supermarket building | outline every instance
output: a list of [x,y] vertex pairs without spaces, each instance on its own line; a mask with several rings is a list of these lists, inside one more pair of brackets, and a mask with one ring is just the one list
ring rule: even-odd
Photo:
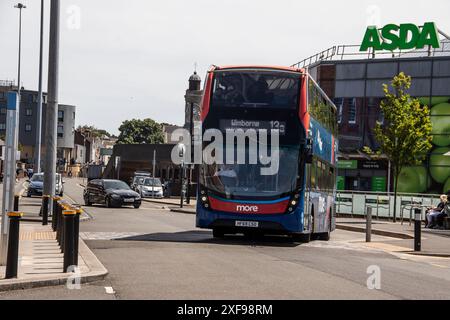
[[439,30],[439,47],[434,48],[427,46],[423,49],[383,51],[370,50],[366,52],[360,52],[360,45],[344,45],[334,46],[294,65],[296,67],[306,67],[320,85],[337,106],[339,127],[339,151],[338,190],[386,192],[389,186],[392,192],[393,179],[389,173],[389,164],[387,160],[372,159],[361,151],[366,145],[374,150],[378,148],[373,132],[376,122],[384,122],[380,108],[380,103],[384,97],[382,85],[389,84],[393,77],[402,72],[412,77],[412,85],[409,91],[410,96],[419,98],[422,103],[432,107],[431,112],[435,145],[421,168],[406,169],[399,181],[399,191],[415,193],[442,193],[450,188],[450,157],[443,155],[450,151],[450,38]]

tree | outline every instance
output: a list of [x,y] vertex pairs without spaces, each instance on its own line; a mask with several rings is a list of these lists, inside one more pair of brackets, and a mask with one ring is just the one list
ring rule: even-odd
[[92,137],[98,138],[109,137],[113,137],[110,133],[103,129],[99,129],[93,126],[83,125],[85,126],[79,126],[77,130],[82,132],[85,133],[89,133],[89,136]]
[[[394,211],[393,218],[396,223],[397,188],[400,174],[402,169],[406,166],[418,165],[423,161],[427,153],[432,148],[432,127],[430,117],[430,109],[426,106],[421,106],[419,100],[411,97],[407,92],[411,85],[411,77],[406,75],[402,72],[391,81],[392,92],[386,83],[383,87],[385,98],[381,103],[381,108],[386,124],[377,123],[374,129],[374,135],[381,148],[377,152],[378,155],[383,154],[387,156],[391,162],[393,171],[394,181]],[[365,146],[365,151],[370,154],[374,152]]]
[[120,144],[160,144],[164,143],[164,136],[162,126],[153,120],[151,119],[134,119],[132,120],[127,120],[123,122],[119,129],[120,133],[117,143]]

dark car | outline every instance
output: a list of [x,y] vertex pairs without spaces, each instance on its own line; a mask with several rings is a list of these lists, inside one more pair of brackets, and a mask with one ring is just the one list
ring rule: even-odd
[[133,205],[137,210],[141,205],[141,198],[139,194],[132,190],[130,188],[126,183],[120,180],[107,180],[99,179],[97,180],[93,180],[89,182],[84,192],[84,197],[85,205],[90,206],[93,204],[105,204],[107,208],[114,207],[120,207],[126,205]]

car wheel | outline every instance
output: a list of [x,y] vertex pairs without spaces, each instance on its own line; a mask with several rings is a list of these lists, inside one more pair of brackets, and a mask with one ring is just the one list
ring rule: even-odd
[[106,198],[106,199],[105,203],[106,201],[106,206],[107,208],[111,208],[112,206],[111,207],[111,202],[110,198]]
[[89,197],[86,197],[85,195],[84,199],[85,205],[88,206],[92,206],[92,202],[89,201]]
[[28,198],[31,198],[31,196],[32,198],[31,193],[28,192],[27,195]]
[[135,209],[139,209],[141,205],[142,204],[135,204],[133,205]]

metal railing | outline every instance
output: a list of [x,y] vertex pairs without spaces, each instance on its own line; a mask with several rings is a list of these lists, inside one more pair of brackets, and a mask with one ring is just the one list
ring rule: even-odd
[[[366,207],[371,206],[373,210],[373,214],[376,219],[384,218],[393,219],[394,203],[394,193],[351,191],[338,191],[336,198],[336,209],[338,214],[344,215],[348,215],[352,217],[363,217],[366,213]],[[397,193],[397,218],[403,222],[405,215],[405,210],[409,209],[410,211],[409,220],[412,221],[412,210],[419,207],[422,208],[435,207],[440,202],[439,195],[435,194],[423,194]],[[423,219],[425,220],[425,210],[422,210]]]
[[323,51],[309,57],[293,65],[294,68],[306,68],[320,61],[337,60],[366,59],[389,58],[425,57],[450,56],[450,40],[446,39],[441,41],[441,48],[434,48],[428,47],[421,49],[405,50],[383,51],[376,51],[372,48],[365,52],[360,51],[360,45],[340,45],[331,47]]

